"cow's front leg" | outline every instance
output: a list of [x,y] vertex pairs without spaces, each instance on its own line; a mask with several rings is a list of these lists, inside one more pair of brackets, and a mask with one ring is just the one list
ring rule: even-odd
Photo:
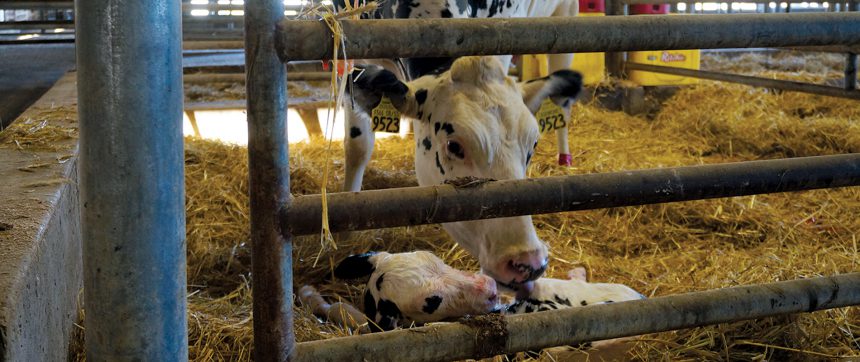
[[[572,157],[569,147],[568,132],[568,128],[571,123],[570,110],[571,103],[565,110],[565,126],[556,130],[558,149],[558,164],[564,166],[570,166],[572,162]],[[570,69],[573,59],[573,54],[553,54],[548,56],[548,68],[550,73],[560,70],[566,69]]]
[[354,107],[350,104],[344,105],[345,117],[345,137],[344,141],[345,155],[345,181],[343,191],[360,191],[366,166],[370,160],[373,151],[375,136],[371,128],[369,115],[359,107]]

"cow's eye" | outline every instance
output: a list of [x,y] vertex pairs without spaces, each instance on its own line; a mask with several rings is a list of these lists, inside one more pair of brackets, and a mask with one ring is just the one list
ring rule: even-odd
[[465,158],[465,152],[463,148],[459,142],[451,140],[447,141],[446,149],[449,155],[451,155],[461,159]]

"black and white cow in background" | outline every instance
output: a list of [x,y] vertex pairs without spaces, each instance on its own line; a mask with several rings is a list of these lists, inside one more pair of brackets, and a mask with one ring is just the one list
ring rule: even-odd
[[335,277],[343,279],[366,279],[366,288],[363,300],[364,313],[379,329],[388,330],[401,326],[407,327],[414,323],[420,324],[455,319],[468,315],[477,315],[498,312],[505,314],[518,314],[590,305],[641,299],[646,298],[627,286],[620,284],[586,282],[583,268],[574,269],[567,279],[541,278],[535,281],[534,291],[527,298],[517,299],[508,305],[502,305],[493,280],[481,274],[465,272],[450,267],[432,253],[424,251],[406,253],[374,252],[347,257],[335,268]]
[[[368,66],[353,73],[354,83],[350,97],[353,113],[365,120],[351,133],[360,137],[371,133],[366,114],[379,104],[382,97],[387,97],[402,114],[414,120],[416,175],[420,186],[438,185],[450,180],[466,177],[490,179],[523,179],[538,139],[538,128],[533,112],[543,100],[549,98],[560,104],[569,105],[582,89],[581,74],[568,70],[558,71],[545,78],[519,84],[509,77],[497,57],[463,57],[453,62],[449,71],[424,76],[404,84],[391,72],[375,66]],[[531,281],[539,277],[546,268],[548,253],[546,246],[538,237],[529,215],[476,221],[446,223],[442,226],[458,244],[478,259],[484,273],[507,287],[528,289]]]

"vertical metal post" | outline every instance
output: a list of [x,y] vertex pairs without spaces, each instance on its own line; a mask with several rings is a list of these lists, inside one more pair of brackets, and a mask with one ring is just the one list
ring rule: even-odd
[[245,49],[247,77],[246,85],[248,103],[247,107],[249,167],[250,214],[252,250],[254,353],[255,361],[283,361],[291,359],[295,344],[292,310],[293,299],[292,284],[292,249],[291,238],[282,236],[279,224],[279,215],[282,208],[288,207],[290,202],[288,152],[286,121],[286,68],[276,55],[274,44],[275,24],[284,17],[284,5],[282,0],[255,0],[245,2]]
[[[856,53],[846,53],[846,60],[844,72],[844,88],[847,90],[853,90],[857,88],[857,76],[858,58]],[[856,11],[860,10],[860,3],[856,0],[852,0],[848,2],[848,11]]]
[[[624,60],[624,53],[620,52],[607,52],[605,55],[605,60],[607,71],[610,77],[617,79],[622,79],[624,76],[623,66]],[[606,0],[607,11],[607,15],[613,16],[626,15],[626,4],[621,0]]]
[[82,215],[86,352],[89,361],[188,361],[186,313],[186,267],[183,134],[182,129],[183,95],[181,59],[181,6],[179,0],[143,0],[135,1],[77,0],[75,4],[80,134],[80,182]]
[[849,90],[856,90],[858,72],[857,74],[858,58],[856,53],[847,53],[844,74],[844,89]]

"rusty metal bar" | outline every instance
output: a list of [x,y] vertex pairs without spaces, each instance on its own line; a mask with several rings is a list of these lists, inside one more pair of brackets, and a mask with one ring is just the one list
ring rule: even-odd
[[[478,359],[501,354],[602,340],[795,313],[811,312],[860,304],[860,272],[840,275],[720,289],[633,301],[564,309],[505,317],[501,317],[502,332],[476,323],[450,323],[410,329],[301,343],[297,345],[296,361],[426,361]],[[497,338],[481,338],[489,333]]]
[[[752,86],[808,93],[849,99],[860,100],[860,91],[829,86],[812,84],[801,82],[773,79],[700,70],[660,66],[628,62],[626,65],[627,70],[635,70],[669,74],[704,79],[720,81],[743,84]],[[856,71],[854,77],[856,80]]]
[[[860,153],[839,155],[718,164],[607,173],[489,182],[474,187],[460,188],[450,185],[402,188],[328,194],[328,212],[330,228],[333,232],[473,220],[536,214],[671,202],[860,185]],[[293,235],[319,234],[322,214],[320,194],[295,197],[291,207],[282,217],[282,230]]]
[[[406,57],[594,52],[646,50],[695,49],[816,45],[852,45],[860,43],[860,13],[820,13],[816,14],[755,14],[683,16],[658,15],[631,17],[612,16],[602,17],[565,17],[498,19],[400,19],[378,20],[342,20],[341,24],[345,37],[345,53],[355,59]],[[281,61],[332,59],[331,32],[323,22],[306,20],[282,20],[277,27],[276,44]]]
[[247,72],[247,102],[250,210],[252,256],[254,361],[285,361],[290,359],[295,346],[295,339],[292,308],[293,301],[292,278],[292,241],[290,235],[281,233],[278,224],[281,207],[288,208],[290,203],[288,152],[286,117],[287,113],[286,68],[277,58],[274,47],[274,28],[277,21],[283,17],[284,5],[282,0],[257,0],[245,2],[245,68]]

